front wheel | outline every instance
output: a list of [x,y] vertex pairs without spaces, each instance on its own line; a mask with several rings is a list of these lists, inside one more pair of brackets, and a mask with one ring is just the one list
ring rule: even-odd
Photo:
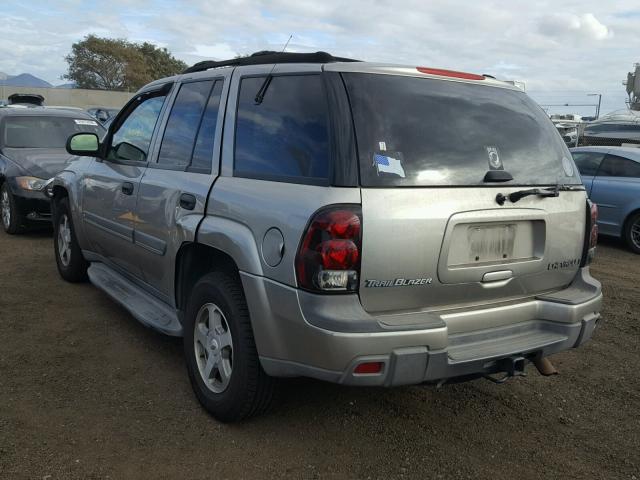
[[54,210],[54,248],[58,270],[63,279],[73,283],[82,282],[87,280],[87,273],[88,263],[84,258],[76,237],[69,206],[69,202],[68,198],[64,197],[58,201]]
[[205,275],[195,286],[188,302],[184,324],[184,351],[190,381],[198,399],[204,408],[217,419],[224,422],[235,422],[265,412],[271,405],[275,391],[275,380],[264,372],[259,361],[244,294],[237,276],[226,272],[216,272]]
[[9,234],[16,234],[22,232],[24,229],[24,219],[18,210],[15,200],[9,189],[7,184],[5,181],[0,188],[0,213],[2,221],[2,225],[5,232]]
[[625,240],[629,248],[636,254],[640,254],[640,211],[631,216],[626,223],[624,232]]

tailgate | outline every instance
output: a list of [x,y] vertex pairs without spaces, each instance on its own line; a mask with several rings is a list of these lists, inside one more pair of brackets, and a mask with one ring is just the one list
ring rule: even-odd
[[506,300],[525,297],[567,286],[573,279],[579,267],[584,239],[586,198],[585,191],[568,191],[555,198],[526,197],[515,204],[498,206],[494,198],[499,191],[507,195],[517,188],[362,188],[363,242],[360,291],[361,304],[370,312],[425,309],[429,310],[474,305],[484,305]]

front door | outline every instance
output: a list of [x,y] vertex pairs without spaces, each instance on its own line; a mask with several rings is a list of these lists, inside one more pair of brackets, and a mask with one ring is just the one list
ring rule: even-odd
[[153,135],[165,98],[165,93],[138,97],[125,107],[123,113],[105,140],[108,144],[104,148],[103,158],[97,158],[91,168],[91,173],[83,179],[83,220],[85,231],[90,241],[93,252],[97,254],[107,263],[121,272],[140,277],[140,270],[135,259],[133,235],[134,216],[140,181],[147,167],[147,157]]
[[136,247],[136,260],[141,266],[143,278],[157,296],[169,303],[174,301],[175,260],[180,247],[186,242],[194,241],[198,225],[204,216],[208,194],[218,172],[222,116],[224,112],[219,109],[225,88],[225,76],[181,83],[166,119],[163,135],[159,136],[155,149],[157,153],[155,161],[151,161],[141,180],[136,212],[134,239]]

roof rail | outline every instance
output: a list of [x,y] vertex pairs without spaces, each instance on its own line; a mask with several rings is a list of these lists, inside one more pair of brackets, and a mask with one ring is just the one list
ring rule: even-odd
[[270,64],[293,63],[321,63],[344,62],[355,62],[359,60],[340,57],[335,57],[325,52],[320,51],[313,53],[298,53],[267,51],[261,51],[253,53],[249,56],[220,61],[205,61],[199,62],[188,68],[182,72],[183,74],[203,71],[214,68],[234,66]]

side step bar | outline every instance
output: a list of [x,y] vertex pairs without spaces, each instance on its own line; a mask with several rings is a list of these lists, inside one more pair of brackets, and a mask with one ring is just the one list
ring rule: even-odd
[[125,308],[139,321],[145,325],[172,336],[183,336],[182,326],[174,310],[104,264],[100,263],[92,263],[88,270],[88,275],[91,282],[106,293],[114,300]]

